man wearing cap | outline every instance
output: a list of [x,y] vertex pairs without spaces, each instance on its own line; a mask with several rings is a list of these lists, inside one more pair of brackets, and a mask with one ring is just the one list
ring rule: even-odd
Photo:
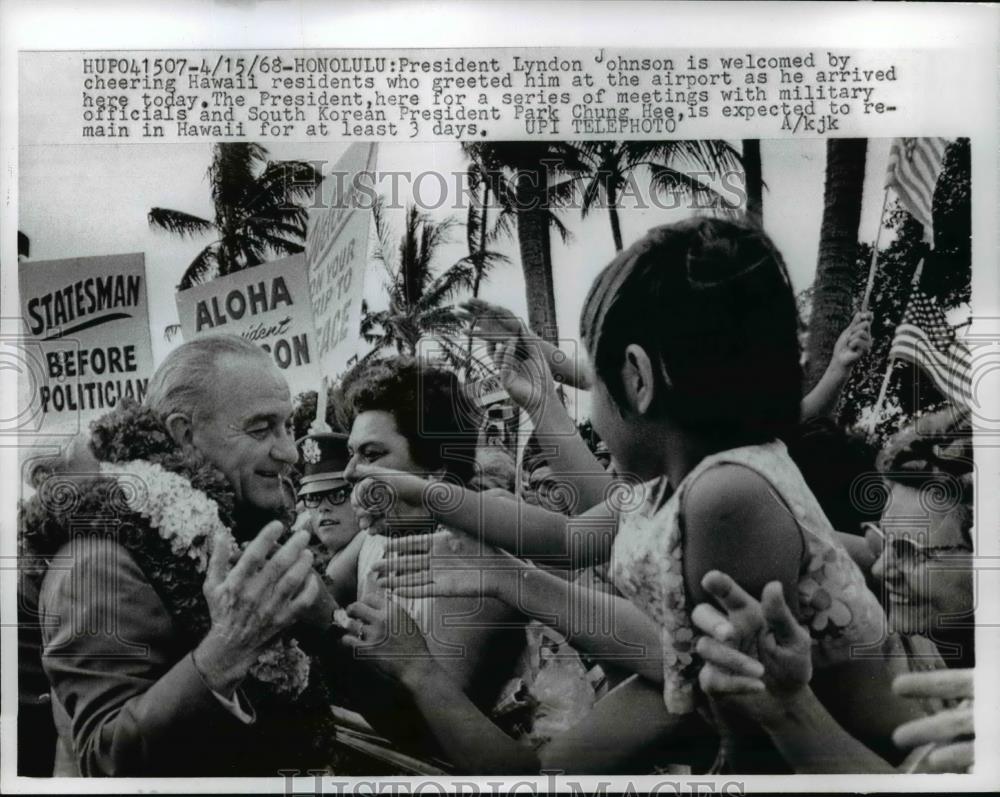
[[327,432],[310,434],[297,441],[303,473],[297,497],[300,520],[305,516],[305,521],[330,555],[335,554],[347,546],[358,533],[357,519],[350,502],[351,486],[344,478],[344,470],[349,460],[347,444],[347,435]]

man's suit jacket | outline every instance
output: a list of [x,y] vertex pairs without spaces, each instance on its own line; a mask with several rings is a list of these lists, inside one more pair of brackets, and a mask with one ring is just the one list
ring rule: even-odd
[[[80,538],[59,550],[44,579],[40,603],[43,638],[43,665],[52,685],[55,715],[63,754],[57,758],[56,775],[115,776],[277,775],[272,771],[255,772],[254,748],[259,744],[257,725],[247,725],[228,710],[204,682],[159,596],[129,553],[112,540],[98,536]],[[67,752],[75,761],[66,762]]]

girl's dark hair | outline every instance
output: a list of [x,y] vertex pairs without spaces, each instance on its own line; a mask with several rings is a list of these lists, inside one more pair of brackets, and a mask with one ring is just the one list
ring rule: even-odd
[[626,346],[640,344],[656,365],[657,410],[684,427],[730,447],[766,441],[784,435],[798,423],[802,393],[797,306],[783,259],[766,234],[757,227],[718,218],[696,218],[654,229],[618,256],[600,273],[591,288],[581,316],[581,337],[587,348],[596,373],[619,405],[624,399],[620,373]]
[[969,414],[949,408],[923,416],[891,438],[877,458],[877,467],[887,481],[923,490],[937,488],[936,493],[927,495],[928,504],[942,510],[950,505],[960,513],[961,531],[966,542],[975,544],[971,538],[975,478],[971,421]]
[[413,461],[429,471],[443,469],[463,484],[469,483],[475,470],[475,452],[478,428],[477,418],[471,416],[471,402],[466,399],[463,386],[454,372],[426,364],[415,358],[400,356],[369,363],[354,369],[346,375],[340,391],[343,418],[348,429],[360,413],[368,411],[385,411],[393,416],[398,432],[407,439]]

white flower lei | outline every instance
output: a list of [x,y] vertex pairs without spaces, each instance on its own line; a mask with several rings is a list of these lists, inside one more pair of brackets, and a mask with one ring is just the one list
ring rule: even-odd
[[[217,503],[203,492],[192,487],[189,480],[179,474],[168,471],[158,464],[140,460],[121,463],[101,462],[100,469],[102,474],[116,479],[123,487],[121,494],[129,509],[146,519],[169,544],[174,555],[193,559],[198,573],[206,573],[210,543],[226,545],[235,551],[238,547],[232,532],[220,521]],[[280,691],[297,696],[307,687],[309,675],[309,659],[294,640],[278,640],[266,649],[251,668],[250,673],[260,681],[272,684]]]

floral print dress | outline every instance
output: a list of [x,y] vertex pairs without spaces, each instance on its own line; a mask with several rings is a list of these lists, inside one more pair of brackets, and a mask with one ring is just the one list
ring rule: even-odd
[[683,499],[689,486],[702,472],[721,464],[740,464],[767,479],[777,496],[792,513],[800,529],[806,550],[798,581],[799,620],[810,629],[813,640],[813,662],[819,668],[848,660],[852,645],[871,645],[885,637],[886,621],[882,608],[868,588],[859,568],[836,539],[832,527],[780,440],[774,442],[728,450],[705,458],[686,477],[671,495],[665,477],[647,483],[647,497],[636,511],[622,513],[611,557],[611,573],[616,589],[659,623],[664,657],[664,701],[669,712],[681,715],[695,711],[697,675],[700,665],[693,652],[698,633],[692,624],[683,575]]

